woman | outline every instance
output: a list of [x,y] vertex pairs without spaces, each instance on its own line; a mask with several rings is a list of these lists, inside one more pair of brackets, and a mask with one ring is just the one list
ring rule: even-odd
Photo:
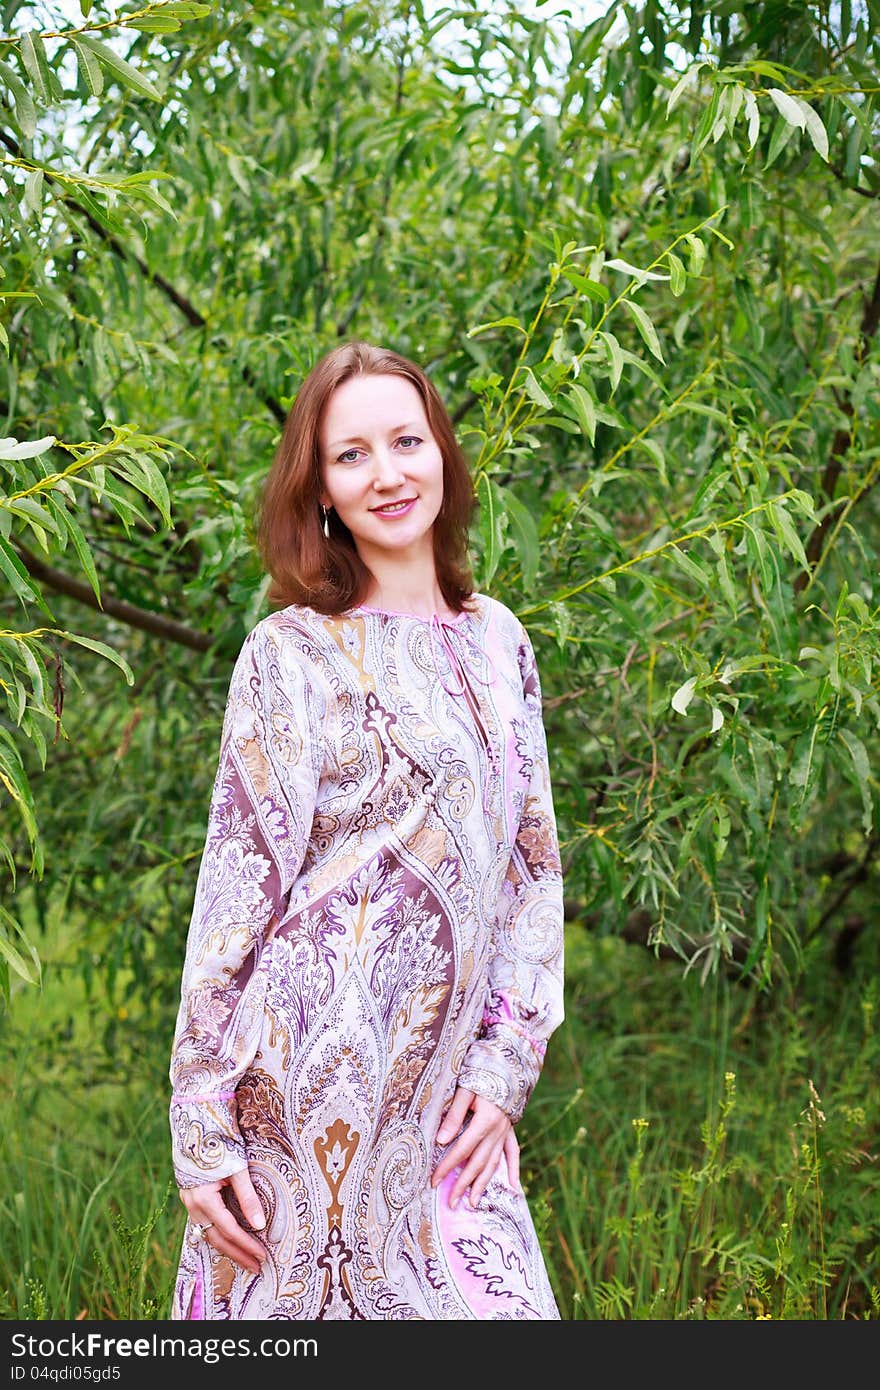
[[393,352],[355,341],[329,352],[307,376],[290,412],[263,496],[259,540],[276,608],[247,635],[233,671],[187,947],[171,1067],[175,1177],[188,1215],[173,1303],[172,1318],[409,1319],[553,1319],[559,1317],[519,1178],[515,1126],[537,1080],[548,1037],[562,1019],[562,884],[536,666],[527,633],[508,608],[469,585],[465,558],[474,491],[447,412],[423,370]]

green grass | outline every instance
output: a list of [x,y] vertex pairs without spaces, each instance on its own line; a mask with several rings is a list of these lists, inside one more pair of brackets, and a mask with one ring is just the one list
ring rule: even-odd
[[570,1001],[567,1021],[555,1040],[521,1131],[523,1167],[564,1318],[866,1318],[880,1314],[880,1099],[876,1085],[880,1045],[875,1027],[877,992],[874,983],[823,978],[821,988],[788,1004],[726,981],[699,982],[614,940],[575,940],[569,953]]
[[[618,940],[588,938],[574,928],[569,936],[567,1020],[551,1042],[542,1078],[520,1127],[524,1179],[562,1315],[566,1320],[680,1318],[864,1319],[880,1317],[880,1112],[875,973],[865,962],[847,979],[816,969],[812,989],[785,1000],[727,981],[700,981]],[[105,1050],[108,1007],[96,989],[89,995],[58,941],[47,943],[44,989],[18,991],[0,1029],[0,1161],[3,1165],[0,1318],[167,1318],[185,1216],[171,1178],[167,1124],[167,1052],[173,1019],[157,1024],[114,1007],[115,1051]]]
[[[174,1187],[168,1157],[167,1086],[160,1046],[145,1043],[138,1019],[127,1017],[125,1006],[109,1006],[96,981],[89,991],[73,955],[82,949],[82,936],[72,934],[65,942],[56,928],[41,943],[43,990],[16,985],[8,1015],[0,1022],[0,1160],[3,1173],[0,1214],[4,1236],[0,1258],[0,1318],[165,1318],[185,1215]],[[119,1050],[106,1050],[109,1022],[121,1031]]]

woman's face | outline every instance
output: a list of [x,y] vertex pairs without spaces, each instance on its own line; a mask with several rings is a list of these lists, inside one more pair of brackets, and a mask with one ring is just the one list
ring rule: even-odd
[[429,427],[421,395],[411,380],[392,374],[352,376],[334,390],[324,410],[318,438],[323,488],[320,500],[328,508],[332,506],[352,534],[360,557],[369,568],[371,556],[393,552],[403,558],[414,558],[431,545],[432,528],[443,501],[443,458]]

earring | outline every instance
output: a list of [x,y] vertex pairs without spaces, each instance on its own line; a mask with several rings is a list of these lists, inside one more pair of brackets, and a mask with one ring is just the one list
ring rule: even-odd
[[322,505],[323,519],[323,530],[325,538],[329,539],[330,535],[329,528],[328,514],[328,509]]

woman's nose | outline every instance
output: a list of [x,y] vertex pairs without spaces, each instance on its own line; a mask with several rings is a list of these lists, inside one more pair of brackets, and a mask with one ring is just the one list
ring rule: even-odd
[[375,486],[387,487],[397,485],[402,479],[400,465],[391,452],[379,447],[374,453],[374,474],[373,481]]

